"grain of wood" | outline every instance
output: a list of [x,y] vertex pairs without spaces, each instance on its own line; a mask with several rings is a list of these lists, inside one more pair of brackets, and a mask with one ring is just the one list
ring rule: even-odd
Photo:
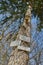
[[[9,61],[8,65],[29,65],[27,64],[29,59],[29,57],[28,55],[27,52],[23,51],[17,49],[17,47],[13,49]],[[24,26],[21,26],[20,30],[19,31],[17,36],[17,41],[18,39],[21,40],[19,39],[19,34],[23,35],[28,36],[30,33],[29,34],[26,33],[29,31],[26,29],[31,26],[27,24],[29,22],[31,21],[29,20],[31,16],[31,9],[28,9],[26,13],[29,13],[25,15],[25,18],[23,23],[23,25],[24,23],[26,24]],[[25,44],[23,45],[23,43],[22,43],[23,46],[25,46]],[[26,47],[28,44],[26,44]],[[29,8],[30,8],[30,7]],[[27,18],[27,19],[26,19]],[[26,22],[27,22],[27,23]],[[30,23],[29,24],[30,24]],[[26,32],[27,31],[27,32]],[[25,42],[24,43],[25,43]]]

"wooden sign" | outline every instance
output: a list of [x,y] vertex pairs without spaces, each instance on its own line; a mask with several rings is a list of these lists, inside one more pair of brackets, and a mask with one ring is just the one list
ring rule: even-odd
[[20,46],[16,47],[19,49],[17,50],[21,50],[25,51],[30,52],[30,48],[28,47]]
[[30,37],[24,36],[25,35],[21,35],[19,36],[20,40],[22,40],[26,42],[30,42]]
[[14,40],[16,41],[12,41],[10,45],[11,46],[18,46],[22,43],[21,42],[20,40]]

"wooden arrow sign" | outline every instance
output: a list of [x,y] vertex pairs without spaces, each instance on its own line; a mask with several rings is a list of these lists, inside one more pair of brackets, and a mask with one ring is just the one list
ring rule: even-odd
[[21,42],[20,40],[14,40],[16,41],[12,41],[10,45],[11,47],[14,46],[18,46],[22,43]]
[[24,36],[25,35],[21,35],[19,36],[20,40],[22,40],[26,42],[30,42],[30,37]]
[[22,50],[25,51],[30,52],[30,47],[18,46],[18,48],[17,46],[18,50]]

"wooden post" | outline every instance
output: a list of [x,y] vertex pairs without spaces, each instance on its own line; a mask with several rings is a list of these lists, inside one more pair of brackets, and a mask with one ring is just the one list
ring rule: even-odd
[[[9,61],[8,65],[28,65],[27,63],[28,63],[29,57],[26,51],[23,50],[30,50],[30,48],[27,49],[27,47],[25,48],[25,43],[26,43],[26,46],[28,46],[28,44],[31,42],[29,41],[28,44],[26,42],[21,40],[21,45],[22,45],[21,47],[19,46],[14,48],[12,51]],[[19,38],[19,33],[20,35],[24,35],[29,37],[31,37],[29,36],[30,35],[30,25],[29,24],[30,24],[30,18],[31,18],[31,6],[29,6],[25,16],[25,18],[22,27],[20,29],[17,36],[17,39],[16,40],[20,40],[20,38]],[[21,50],[17,50],[21,48]],[[24,46],[22,49],[22,46]],[[29,28],[28,30],[27,28]],[[24,38],[23,40],[25,40]],[[23,42],[24,42],[24,45]],[[27,13],[28,13],[28,14]],[[28,32],[29,32],[29,33]],[[28,33],[28,34],[27,33]],[[27,41],[27,40],[26,40]]]

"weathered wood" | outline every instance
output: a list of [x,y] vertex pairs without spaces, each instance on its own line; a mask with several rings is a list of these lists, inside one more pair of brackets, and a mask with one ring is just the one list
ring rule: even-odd
[[25,51],[30,52],[30,47],[19,46],[17,47],[20,51],[21,50]]
[[[25,23],[24,27],[23,25],[21,27],[18,33],[16,40],[21,40],[21,36],[19,36],[20,33],[21,35],[25,35],[25,36],[23,36],[21,44],[22,46],[18,46],[16,48],[14,48],[14,53],[11,56],[9,60],[9,62],[8,65],[29,65],[27,64],[28,63],[29,57],[27,52],[30,52],[30,48],[29,47],[27,47],[28,45],[27,43],[30,43],[30,38],[28,38],[28,37],[30,37],[29,35],[30,35],[30,29],[28,27],[30,27],[30,25],[27,25],[30,24],[30,20],[29,20],[31,16],[31,10],[29,6],[29,8],[26,13],[29,13],[25,15],[25,18],[23,24]],[[25,43],[26,43],[26,46],[25,46]],[[27,34],[29,32],[29,34]],[[28,36],[27,38],[26,36]],[[27,52],[25,52],[26,50]],[[29,31],[28,30],[29,29]],[[25,42],[25,41],[27,41]],[[24,44],[23,43],[24,42]],[[30,11],[29,11],[30,10]],[[27,29],[28,28],[28,29]],[[19,37],[20,37],[20,38]],[[28,41],[28,42],[27,42]],[[13,52],[13,51],[12,51]]]
[[21,41],[19,40],[14,40],[16,41],[12,41],[10,45],[12,47],[13,46],[17,46],[21,44]]
[[18,51],[17,47],[16,49],[12,51],[9,61],[8,65],[27,65],[27,61],[29,60],[28,54],[26,52],[22,51]]
[[25,35],[21,35],[19,36],[20,40],[22,40],[26,42],[30,42],[30,37],[24,36]]
[[30,36],[31,33],[29,32],[31,31],[29,25],[26,30],[26,34],[29,38]]
[[31,11],[29,11],[33,9],[32,8],[29,4],[25,17],[30,16],[27,18],[31,17]]

